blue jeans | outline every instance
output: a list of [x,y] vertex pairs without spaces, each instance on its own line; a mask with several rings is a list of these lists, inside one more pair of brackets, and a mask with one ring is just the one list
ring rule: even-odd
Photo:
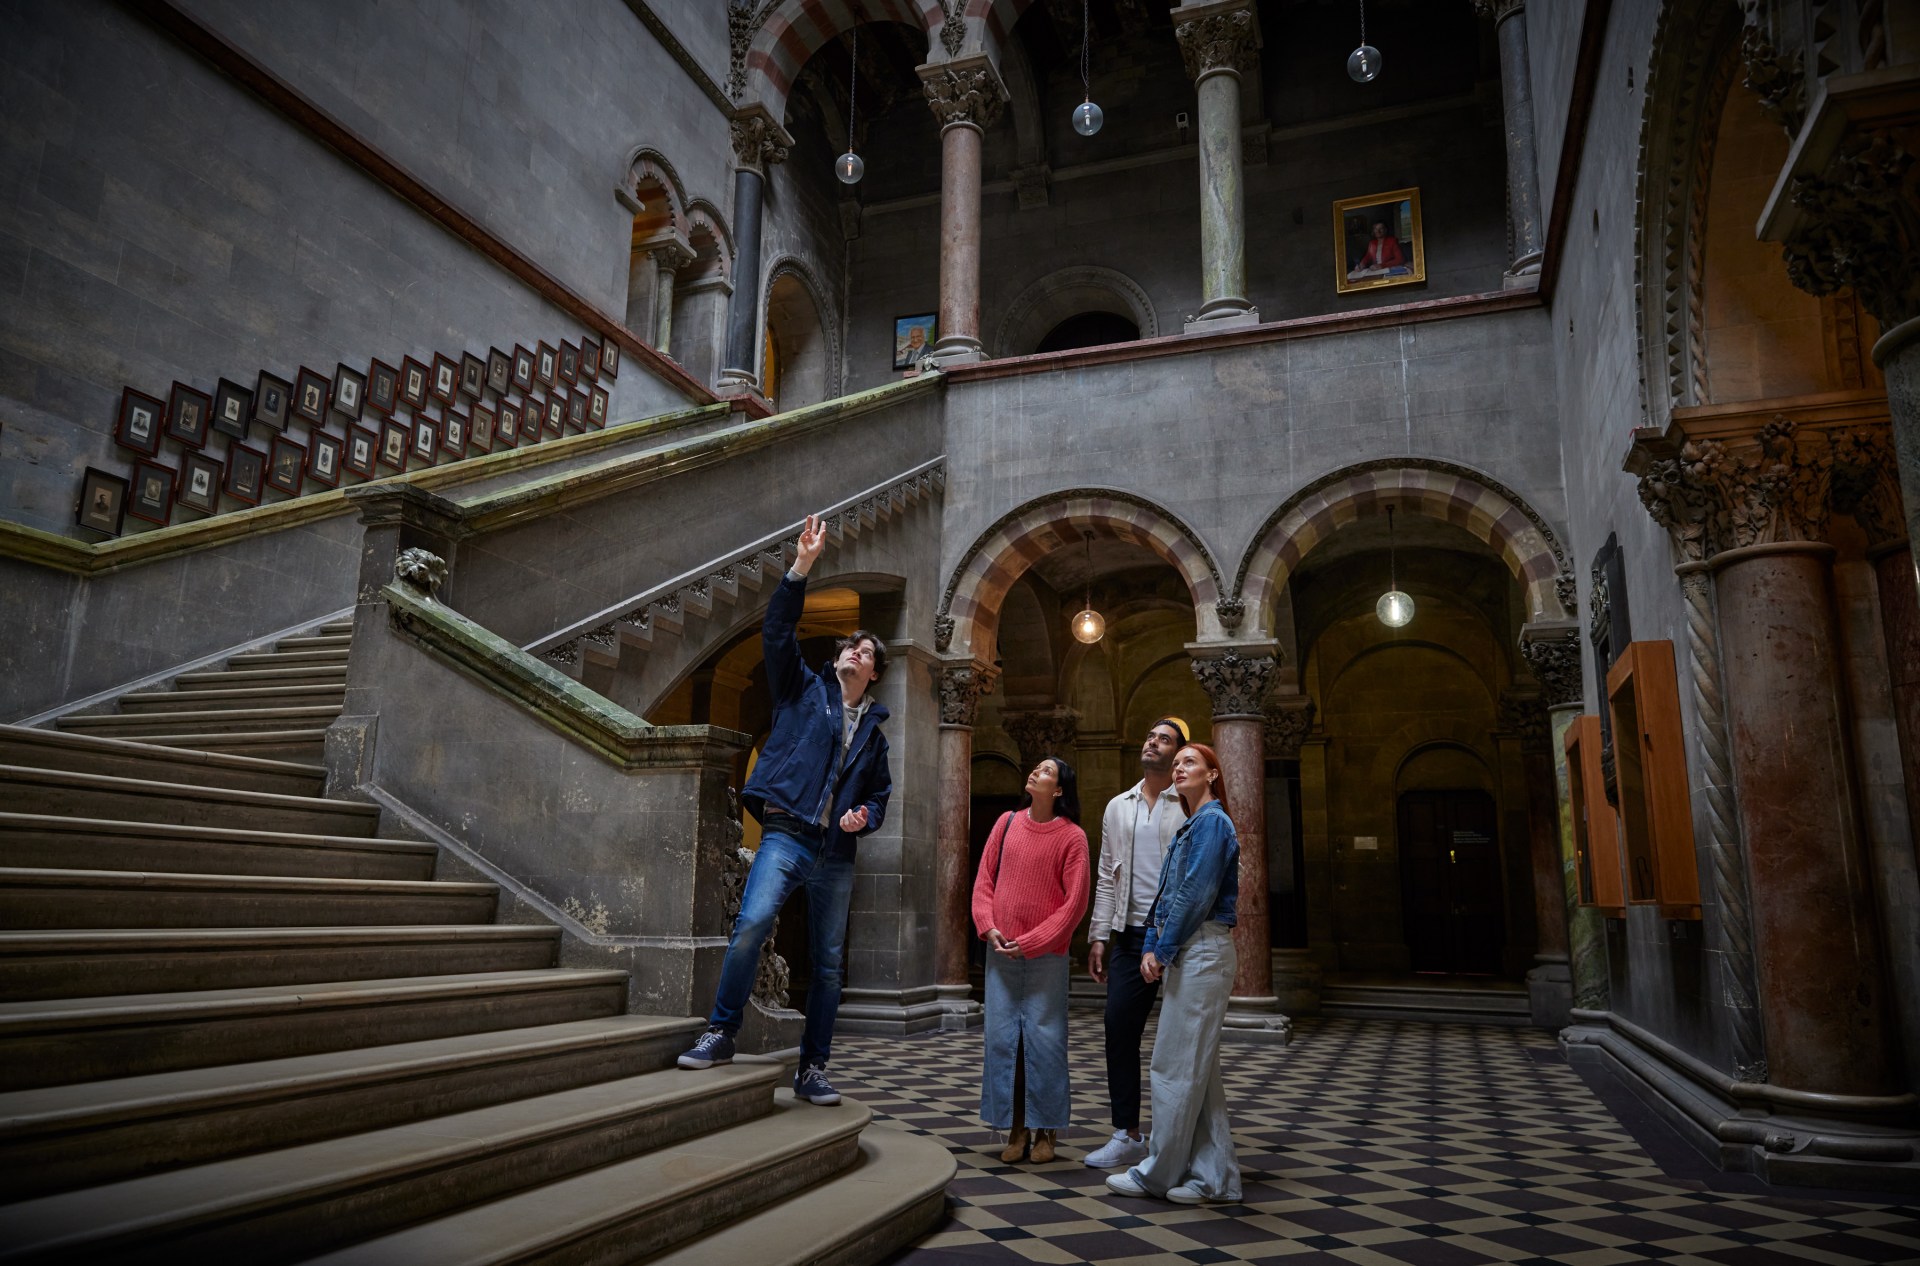
[[756,978],[761,949],[779,912],[793,892],[804,885],[807,893],[811,970],[802,1043],[803,1063],[824,1063],[829,1056],[832,1030],[845,979],[844,953],[855,866],[853,861],[822,858],[818,847],[786,833],[767,832],[753,861],[723,964],[710,1024],[737,1034]]

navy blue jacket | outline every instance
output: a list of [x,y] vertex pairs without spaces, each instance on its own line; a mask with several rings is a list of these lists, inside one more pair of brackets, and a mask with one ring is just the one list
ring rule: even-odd
[[831,662],[817,672],[803,664],[796,628],[805,602],[806,578],[786,577],[772,595],[763,624],[764,655],[774,707],[772,727],[741,797],[745,807],[764,823],[768,810],[779,810],[808,822],[818,822],[830,799],[831,815],[825,838],[825,857],[851,861],[857,839],[837,825],[842,814],[862,804],[868,809],[867,825],[859,834],[871,833],[882,824],[891,791],[888,745],[878,726],[890,716],[887,707],[873,699],[851,738],[851,755],[833,786],[828,783],[837,763],[844,726],[841,689]]

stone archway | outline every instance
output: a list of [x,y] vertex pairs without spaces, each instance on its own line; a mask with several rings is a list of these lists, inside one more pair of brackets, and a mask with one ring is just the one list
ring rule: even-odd
[[765,339],[773,360],[762,367],[763,389],[780,412],[817,403],[837,394],[839,381],[839,325],[822,299],[822,289],[806,264],[795,257],[779,259],[769,272],[766,286]]
[[1106,267],[1083,265],[1059,269],[1026,287],[1008,305],[997,331],[994,344],[995,355],[1003,357],[1031,353],[1043,337],[1063,320],[1086,312],[1103,312],[1132,319],[1142,339],[1157,337],[1159,332],[1156,312],[1144,289],[1124,274]]
[[743,14],[733,18],[729,93],[740,103],[762,105],[774,121],[785,119],[787,101],[804,65],[823,45],[861,24],[893,21],[929,35],[930,51],[940,43],[932,37],[947,21],[942,0],[780,0],[756,22]]

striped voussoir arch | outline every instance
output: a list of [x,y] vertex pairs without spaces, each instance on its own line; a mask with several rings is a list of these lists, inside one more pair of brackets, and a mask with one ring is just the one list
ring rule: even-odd
[[996,52],[1002,47],[1018,19],[1035,0],[967,0],[964,15],[970,28],[977,29],[984,26],[986,34],[985,43]]
[[751,41],[746,59],[747,100],[764,104],[776,119],[784,119],[787,98],[802,67],[824,44],[865,22],[899,22],[931,35],[939,30],[945,16],[939,0],[857,0],[784,0],[764,20]]
[[1279,509],[1256,538],[1236,577],[1239,595],[1263,628],[1271,625],[1270,611],[1293,569],[1317,545],[1359,517],[1381,514],[1387,505],[1447,522],[1466,530],[1496,549],[1525,592],[1530,620],[1563,618],[1565,614],[1555,585],[1563,570],[1563,555],[1546,524],[1507,489],[1468,470],[1445,463],[1408,464],[1397,461],[1337,473],[1302,490]]
[[947,588],[941,614],[954,620],[949,649],[954,653],[983,653],[996,629],[1003,600],[1014,582],[1040,558],[1062,549],[1080,549],[1087,533],[1127,541],[1152,551],[1183,575],[1197,610],[1218,601],[1222,590],[1217,566],[1193,532],[1171,514],[1139,498],[1115,491],[1092,489],[1055,493],[1028,503],[1005,516],[978,539],[961,560]]

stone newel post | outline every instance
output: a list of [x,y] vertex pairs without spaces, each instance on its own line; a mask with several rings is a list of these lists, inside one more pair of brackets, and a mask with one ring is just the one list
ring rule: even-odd
[[726,352],[719,383],[722,389],[758,391],[758,371],[762,209],[766,165],[784,161],[794,140],[763,107],[755,105],[732,120],[730,127],[736,162],[733,217],[736,247],[733,288],[728,304]]
[[1514,257],[1508,271],[1510,278],[1539,273],[1542,264],[1544,235],[1541,221],[1534,124],[1524,0],[1472,0],[1476,13],[1494,20],[1499,49],[1507,159],[1509,209]]
[[968,948],[973,937],[970,910],[970,813],[972,733],[980,697],[991,689],[993,669],[983,664],[963,663],[944,667],[939,676],[940,706],[935,928],[937,989],[943,1011],[942,1028],[963,1028],[981,1021],[980,1007],[970,997]]
[[983,354],[980,338],[981,164],[984,130],[997,120],[1008,96],[990,62],[982,55],[918,68],[925,94],[941,128],[942,162],[939,329],[931,354],[940,363],[962,363],[980,360]]
[[1197,81],[1203,301],[1200,313],[1186,324],[1187,331],[1224,329],[1259,323],[1258,313],[1246,296],[1245,225],[1241,123],[1241,75],[1254,67],[1259,41],[1259,28],[1252,0],[1207,0],[1179,5],[1174,11],[1175,29],[1188,73]]
[[1233,937],[1237,959],[1237,970],[1225,1025],[1227,1035],[1285,1043],[1290,1038],[1290,1022],[1280,1011],[1273,991],[1267,913],[1268,891],[1265,833],[1265,717],[1261,703],[1277,663],[1275,642],[1241,645],[1189,644],[1192,670],[1213,704],[1212,744],[1219,759],[1230,812],[1239,842],[1239,892]]

